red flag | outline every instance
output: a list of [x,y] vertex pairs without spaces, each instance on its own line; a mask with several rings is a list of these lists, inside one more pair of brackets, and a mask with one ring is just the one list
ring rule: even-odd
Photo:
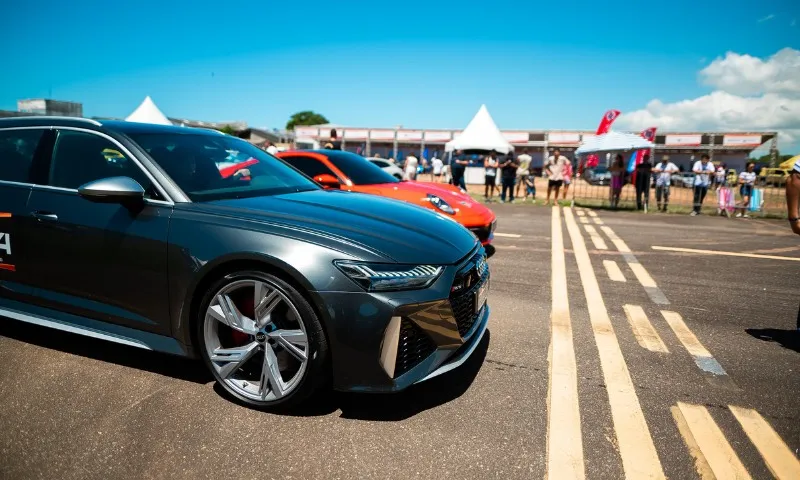
[[597,135],[604,134],[608,132],[613,122],[617,119],[621,112],[617,110],[608,110],[604,115],[600,123],[596,132]]
[[[651,152],[648,150],[636,150],[635,155],[632,178],[632,182],[635,182],[636,176],[636,172],[635,167],[643,162],[645,154]],[[645,139],[650,142],[654,142],[656,134],[657,127],[650,127],[650,128],[643,130],[640,135]],[[651,161],[652,164],[652,158]]]

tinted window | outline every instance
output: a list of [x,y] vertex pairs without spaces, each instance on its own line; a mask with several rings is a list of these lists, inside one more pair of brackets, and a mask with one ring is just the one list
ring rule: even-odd
[[399,181],[395,177],[369,162],[362,156],[346,152],[326,152],[331,163],[345,174],[356,185],[364,185],[390,183],[395,183]]
[[24,183],[31,183],[31,168],[36,149],[45,130],[26,129],[24,130],[8,130],[0,131],[0,180]]
[[312,178],[322,174],[328,174],[336,177],[333,171],[328,168],[325,164],[314,158],[310,157],[303,157],[291,156],[291,157],[282,158],[288,163],[302,172],[306,175]]
[[58,134],[54,147],[48,185],[63,188],[76,189],[85,184],[100,179],[121,176],[129,177],[137,181],[145,189],[147,198],[156,198],[157,196],[149,179],[137,164],[121,152],[116,144],[105,138],[95,134],[80,131],[62,130]]
[[129,133],[130,137],[140,145],[164,170],[192,201],[199,202],[224,199],[255,197],[319,189],[316,184],[271,155],[241,139],[226,135],[196,134],[190,130],[185,133]]

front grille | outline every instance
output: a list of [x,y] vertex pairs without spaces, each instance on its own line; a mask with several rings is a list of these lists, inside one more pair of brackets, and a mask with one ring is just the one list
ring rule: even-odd
[[480,288],[489,279],[489,270],[485,266],[485,259],[482,254],[478,254],[473,258],[468,267],[457,275],[450,296],[450,304],[459,332],[462,338],[469,332],[477,318],[476,303],[475,296]]
[[394,376],[396,378],[405,373],[420,363],[434,352],[436,347],[433,341],[423,330],[410,320],[402,318],[401,323]]
[[478,238],[482,242],[488,240],[492,229],[488,226],[483,227],[479,227],[471,228],[470,229]]

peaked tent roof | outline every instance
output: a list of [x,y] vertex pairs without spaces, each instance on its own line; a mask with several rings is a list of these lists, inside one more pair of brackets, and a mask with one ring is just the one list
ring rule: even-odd
[[779,165],[779,168],[784,169],[791,170],[794,166],[796,162],[800,162],[800,155],[799,155],[792,157],[783,162]]
[[446,144],[446,151],[463,150],[493,150],[502,153],[507,153],[515,149],[503,136],[488,111],[485,105],[482,105],[474,117],[460,135]]
[[148,95],[136,110],[126,118],[126,121],[132,122],[145,123],[164,125],[172,125],[172,123],[157,107]]
[[655,145],[638,134],[624,133],[613,131],[604,134],[592,136],[582,142],[576,151],[576,154],[580,154],[604,152],[625,151],[644,149],[652,149]]

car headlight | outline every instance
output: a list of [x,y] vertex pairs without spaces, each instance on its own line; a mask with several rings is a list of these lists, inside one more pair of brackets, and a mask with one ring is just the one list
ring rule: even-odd
[[422,265],[408,265],[386,264],[355,262],[343,260],[333,262],[344,274],[368,291],[391,291],[421,289],[430,286],[440,275],[444,269],[442,266]]
[[453,215],[457,212],[443,199],[433,194],[428,194],[427,197],[428,201],[429,201],[440,210],[451,215]]

